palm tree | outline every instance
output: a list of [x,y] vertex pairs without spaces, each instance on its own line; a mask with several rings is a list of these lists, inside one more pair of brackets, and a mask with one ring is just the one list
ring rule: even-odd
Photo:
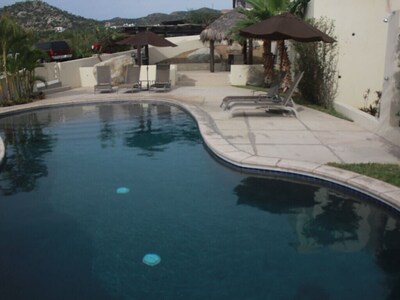
[[6,91],[3,91],[3,95],[6,100],[9,100],[11,97],[10,90],[9,76],[7,66],[7,60],[8,52],[14,42],[16,42],[16,37],[18,33],[22,31],[21,27],[16,24],[11,18],[5,15],[0,15],[0,44],[1,58],[2,62],[1,69],[4,75],[6,88]]
[[3,72],[5,80],[5,87],[3,91],[4,104],[9,104],[26,102],[32,100],[34,85],[36,81],[44,81],[43,79],[35,75],[35,69],[42,66],[39,60],[45,56],[43,52],[33,47],[33,40],[31,36],[6,16],[0,16],[0,33],[1,57],[2,64],[0,69]]
[[309,0],[293,0],[295,1],[291,1],[288,5],[288,11],[293,14],[301,18],[302,19],[304,19],[308,4],[311,1]]
[[19,71],[20,85],[20,93],[19,97],[24,101],[29,101],[33,98],[33,94],[34,86],[37,81],[45,82],[45,79],[39,76],[37,76],[35,72],[36,68],[43,67],[43,64],[39,62],[43,59],[44,55],[42,51],[31,46],[22,48],[19,57],[19,63],[20,67]]
[[[238,24],[235,28],[237,31],[242,28],[255,24],[270,17],[285,11],[288,6],[289,0],[247,0],[247,2],[253,9],[247,10],[243,8],[239,8],[239,11],[247,17],[242,21],[238,22]],[[271,40],[263,40],[263,47],[264,69],[264,73],[266,77],[266,81],[269,82],[273,75],[273,55],[271,51]]]

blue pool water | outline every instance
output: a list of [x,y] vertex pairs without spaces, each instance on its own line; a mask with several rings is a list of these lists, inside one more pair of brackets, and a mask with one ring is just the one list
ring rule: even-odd
[[113,104],[74,106],[30,112],[0,119],[0,133],[6,145],[7,157],[0,170],[0,299],[400,299],[400,219],[397,214],[373,202],[322,184],[302,182],[296,179],[238,172],[218,163],[205,149],[195,123],[187,114],[172,105]]

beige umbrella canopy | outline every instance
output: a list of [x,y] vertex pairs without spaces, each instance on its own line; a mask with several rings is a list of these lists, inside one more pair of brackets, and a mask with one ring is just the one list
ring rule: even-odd
[[215,42],[221,42],[224,40],[230,40],[230,31],[234,25],[235,26],[237,22],[246,17],[235,10],[231,10],[220,17],[204,29],[200,34],[200,38],[203,43],[208,42],[210,43],[210,71],[214,73],[214,48]]

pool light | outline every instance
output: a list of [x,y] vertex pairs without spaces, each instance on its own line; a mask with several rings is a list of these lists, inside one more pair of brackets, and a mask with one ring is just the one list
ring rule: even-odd
[[118,189],[117,187],[116,193],[119,194],[125,194],[129,193],[130,189],[126,187],[119,187]]
[[149,266],[154,266],[158,265],[161,261],[161,259],[159,255],[152,253],[147,253],[143,258],[143,263]]

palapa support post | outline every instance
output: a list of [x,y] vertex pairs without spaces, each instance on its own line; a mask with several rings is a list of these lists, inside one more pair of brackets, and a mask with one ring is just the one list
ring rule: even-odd
[[214,60],[215,62],[214,55],[215,47],[214,40],[210,40],[210,72],[214,72]]

